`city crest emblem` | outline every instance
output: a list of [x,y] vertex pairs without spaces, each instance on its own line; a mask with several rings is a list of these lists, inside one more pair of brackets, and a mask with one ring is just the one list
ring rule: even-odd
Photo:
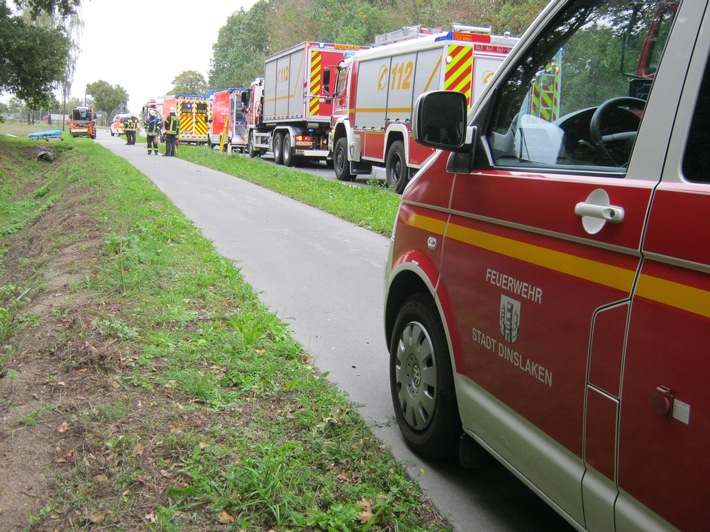
[[517,340],[519,332],[521,306],[520,302],[501,294],[500,313],[500,319],[499,323],[500,327],[500,331],[503,337],[507,342],[512,344]]

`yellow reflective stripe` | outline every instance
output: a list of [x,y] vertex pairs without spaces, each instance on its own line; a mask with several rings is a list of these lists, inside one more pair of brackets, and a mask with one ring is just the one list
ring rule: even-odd
[[690,312],[708,318],[710,317],[710,292],[686,285],[648,275],[642,274],[637,285],[636,294],[641,297]]
[[[534,245],[453,224],[446,230],[446,222],[429,217],[413,214],[406,221],[407,225],[443,236],[446,231],[446,237],[493,252],[575,277],[629,293],[636,273],[627,269]],[[710,317],[710,291],[678,283],[646,274],[641,274],[635,292],[636,296],[706,317]]]
[[[448,238],[529,263],[576,277],[625,292],[630,293],[635,275],[635,271],[561,252],[453,224],[449,224],[446,234]],[[444,236],[445,222],[414,214],[407,220],[406,224]]]

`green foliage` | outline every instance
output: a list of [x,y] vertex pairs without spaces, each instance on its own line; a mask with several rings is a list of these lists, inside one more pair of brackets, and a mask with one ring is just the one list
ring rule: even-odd
[[122,110],[125,112],[128,95],[125,89],[119,85],[113,86],[102,80],[87,84],[85,93],[92,96],[94,101],[94,111],[104,111],[108,117],[116,113]]
[[264,58],[272,51],[270,44],[270,34],[267,21],[273,10],[274,0],[259,0],[247,11],[241,10],[231,15],[224,26],[220,29],[217,42],[213,46],[212,68],[209,73],[209,85],[211,90],[220,90],[232,87],[247,87],[254,78],[263,75]]
[[256,77],[263,76],[264,57],[304,41],[313,40],[358,45],[369,45],[374,42],[376,35],[398,29],[403,26],[420,24],[426,27],[450,27],[452,22],[491,27],[494,33],[502,34],[506,31],[520,36],[549,0],[403,0],[396,2],[384,0],[356,0],[345,2],[338,0],[261,0],[248,9],[234,13],[220,31],[217,43],[213,45],[212,67],[209,73],[210,90],[219,90],[234,86],[246,86]]
[[60,29],[41,27],[27,22],[19,16],[12,16],[4,0],[0,0],[0,92],[9,91],[21,99],[26,101],[30,108],[39,108],[45,103],[54,83],[63,79],[69,51],[69,40]]
[[202,74],[194,70],[189,70],[181,73],[172,80],[173,88],[167,93],[172,94],[182,94],[203,95],[207,93],[208,91],[207,83]]

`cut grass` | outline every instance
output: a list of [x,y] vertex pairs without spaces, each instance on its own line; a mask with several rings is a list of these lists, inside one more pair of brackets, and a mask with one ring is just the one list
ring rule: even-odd
[[[49,402],[18,418],[12,430],[37,431],[43,418],[54,416],[76,439],[71,449],[63,449],[50,492],[43,494],[43,505],[27,518],[32,528],[188,530],[439,530],[447,525],[422,496],[417,486],[371,432],[344,395],[310,364],[308,353],[292,339],[288,326],[265,308],[234,265],[216,252],[213,246],[142,174],[89,139],[67,139],[58,160],[4,190],[3,203],[26,201],[42,189],[41,202],[23,204],[23,226],[0,240],[5,251],[0,267],[0,308],[13,308],[15,318],[3,347],[5,373],[20,365],[19,346],[42,342],[36,331],[65,327],[36,351],[58,366],[51,374],[73,376],[96,392],[90,397],[63,377],[46,378],[45,387],[62,390],[62,402]],[[231,173],[255,174],[300,188],[318,188],[327,181],[253,161],[194,148],[195,157],[232,168]],[[41,303],[55,295],[35,280],[52,272],[58,258],[72,261],[64,307],[55,302],[52,312],[36,313]],[[36,166],[27,150],[31,141],[0,138],[0,166],[24,175]],[[341,196],[335,203],[341,210],[362,200],[377,201],[393,194],[375,187],[354,188],[331,182],[317,196]],[[8,265],[23,262],[16,252],[31,233],[35,256],[19,271],[9,271]],[[22,285],[33,287],[28,299],[15,298]]]

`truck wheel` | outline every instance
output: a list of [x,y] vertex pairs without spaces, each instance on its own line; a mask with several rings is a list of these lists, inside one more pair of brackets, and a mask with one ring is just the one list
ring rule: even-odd
[[409,178],[409,171],[407,164],[403,142],[398,140],[393,143],[387,155],[386,162],[386,180],[388,185],[400,194],[404,191]]
[[336,142],[333,155],[333,166],[336,178],[341,181],[352,181],[356,178],[350,171],[347,155],[347,137],[340,137]]
[[283,136],[280,132],[274,135],[273,144],[273,148],[274,160],[275,164],[279,165],[283,165],[283,151],[282,153]]
[[283,138],[282,149],[282,158],[284,166],[290,167],[294,164],[293,157],[290,135],[287,133],[285,133]]
[[456,399],[449,351],[440,316],[432,302],[422,294],[415,294],[404,303],[397,316],[390,348],[390,382],[392,399],[398,424],[407,445],[414,451],[424,457],[432,459],[450,458],[456,454],[462,429]]
[[249,133],[247,148],[247,152],[250,158],[254,158],[260,155],[260,152],[254,148],[254,133],[253,131]]

